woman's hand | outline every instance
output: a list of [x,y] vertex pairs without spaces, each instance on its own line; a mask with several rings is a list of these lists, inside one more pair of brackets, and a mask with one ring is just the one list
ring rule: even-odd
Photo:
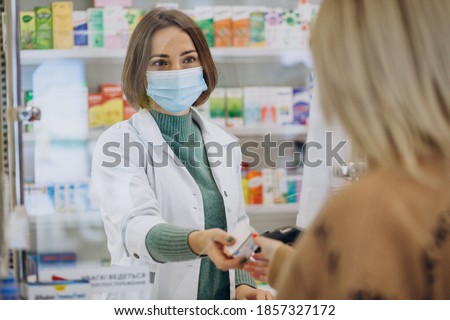
[[251,260],[244,265],[243,269],[251,275],[255,279],[263,282],[267,282],[268,280],[270,262],[273,258],[278,248],[284,244],[281,241],[270,239],[263,236],[257,236],[253,238],[253,242],[261,248],[261,252],[254,254]]
[[236,240],[228,233],[221,229],[216,228],[212,229],[191,232],[188,238],[189,245],[194,253],[198,255],[207,255],[217,268],[223,271],[226,271],[231,269],[242,268],[242,263],[245,262],[241,257],[234,258],[225,254],[224,247],[233,245]]
[[266,290],[256,289],[250,286],[246,285],[239,285],[236,289],[236,299],[239,300],[272,300],[273,298],[271,292]]

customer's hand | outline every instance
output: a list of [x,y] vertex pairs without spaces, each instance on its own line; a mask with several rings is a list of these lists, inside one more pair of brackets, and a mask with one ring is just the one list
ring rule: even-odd
[[258,289],[256,289],[250,286],[246,285],[239,285],[236,289],[236,299],[239,300],[272,300],[273,296],[270,291]]
[[254,243],[260,247],[261,251],[253,255],[252,259],[245,264],[243,268],[248,273],[257,280],[264,282],[268,282],[269,267],[270,263],[279,247],[280,247],[284,244],[281,241],[270,239],[263,236],[257,236],[253,238]]
[[188,238],[189,245],[194,253],[198,255],[207,255],[211,261],[215,264],[217,268],[223,271],[226,271],[230,269],[242,268],[242,263],[246,261],[241,257],[234,258],[229,256],[224,252],[224,247],[234,245],[236,240],[228,233],[221,229],[216,228],[212,229],[191,232]]

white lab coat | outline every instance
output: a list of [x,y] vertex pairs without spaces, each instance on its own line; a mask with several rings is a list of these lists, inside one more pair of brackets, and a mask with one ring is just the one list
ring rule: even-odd
[[322,164],[316,167],[305,166],[303,170],[303,175],[299,209],[296,224],[303,228],[308,228],[318,215],[329,196],[335,191],[346,186],[350,183],[342,178],[338,178],[333,175],[333,167],[338,163],[334,160],[331,166],[326,164],[326,132],[332,132],[332,147],[342,140],[347,141],[346,145],[342,148],[340,154],[344,161],[350,161],[352,156],[351,151],[351,144],[348,135],[336,119],[334,123],[328,123],[325,118],[319,102],[319,91],[316,85],[313,92],[310,110],[310,114],[307,137],[307,142],[318,142],[324,147],[320,149],[314,148],[310,148],[308,154],[308,158],[311,163],[317,160],[322,160]]
[[[196,299],[201,259],[196,259],[191,261],[171,263],[158,263],[152,259],[145,246],[145,239],[148,231],[158,224],[163,223],[200,230],[204,229],[204,216],[202,194],[194,179],[166,143],[157,124],[149,111],[142,109],[130,119],[116,124],[102,134],[94,149],[92,179],[98,196],[108,242],[108,248],[111,255],[112,265],[127,266],[138,264],[149,264],[156,270],[156,274],[151,294],[152,299]],[[192,109],[193,117],[198,123],[201,129],[205,146],[212,142],[220,147],[207,150],[213,176],[224,201],[228,230],[233,230],[238,221],[244,220],[248,222],[242,191],[241,172],[241,152],[238,140],[215,124],[204,119],[196,110]],[[235,298],[235,272],[230,270],[230,296]],[[121,159],[121,164],[109,169],[101,164],[105,161],[109,163]],[[131,144],[128,157],[124,152],[127,133]],[[167,158],[167,165],[161,165],[163,158]],[[212,165],[219,161],[223,163],[219,166]],[[125,161],[129,161],[129,165],[125,166]]]

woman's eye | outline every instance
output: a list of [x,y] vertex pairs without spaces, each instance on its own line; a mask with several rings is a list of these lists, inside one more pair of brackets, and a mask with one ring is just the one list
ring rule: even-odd
[[185,59],[184,62],[185,63],[193,63],[197,60],[193,57],[189,57]]
[[167,62],[163,60],[155,60],[157,61],[153,61],[151,65],[154,66],[162,66],[167,65]]

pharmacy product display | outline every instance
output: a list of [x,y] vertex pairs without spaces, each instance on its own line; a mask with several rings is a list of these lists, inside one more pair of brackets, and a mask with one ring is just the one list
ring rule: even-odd
[[[125,1],[119,5],[96,1],[94,3],[95,7],[84,10],[74,10],[74,3],[69,1],[52,2],[50,6],[37,6],[31,11],[24,11],[20,13],[21,49],[67,49],[84,47],[117,49],[126,48],[131,34],[146,11],[142,9],[132,7],[132,1]],[[317,15],[318,7],[307,2],[299,4],[297,9],[286,9],[278,7],[258,6],[197,6],[191,9],[180,8],[197,22],[205,35],[210,47],[263,47],[272,48],[307,47],[311,23]]]
[[[151,7],[146,3],[128,0],[98,0],[87,2],[89,7],[81,8],[78,2],[62,1],[48,2],[36,0],[21,4],[20,16],[20,42],[23,58],[22,89],[25,105],[42,106],[43,114],[42,124],[24,124],[26,160],[26,203],[37,238],[36,245],[30,253],[30,277],[39,277],[39,270],[65,269],[109,265],[108,254],[98,205],[91,192],[90,169],[91,152],[99,135],[110,126],[132,117],[135,111],[127,102],[120,85],[120,73],[127,44],[137,24]],[[170,4],[189,14],[202,29],[217,60],[220,73],[218,85],[207,102],[198,109],[203,116],[226,128],[241,139],[251,139],[260,142],[263,134],[278,132],[277,139],[305,140],[306,134],[298,134],[298,128],[306,129],[308,122],[311,81],[297,78],[306,78],[309,71],[290,77],[280,73],[291,68],[290,62],[282,61],[283,52],[307,50],[309,31],[319,8],[306,1],[293,1],[289,8],[282,8],[270,1],[265,1],[265,6],[235,5],[232,0],[229,5],[196,6],[182,1]],[[250,166],[243,162],[242,173],[242,185],[252,228],[260,233],[294,223],[298,203],[301,199],[302,163],[295,168]],[[279,71],[266,77],[263,70],[241,71],[242,67],[255,66],[254,54],[260,66],[266,63],[272,65],[268,72]],[[103,61],[112,52],[116,52],[116,60]],[[39,61],[26,59],[34,55],[45,57]],[[235,53],[243,55],[246,59],[235,61]],[[289,136],[292,129],[297,133]],[[48,291],[49,298],[55,294]],[[244,71],[251,76],[244,77]]]

